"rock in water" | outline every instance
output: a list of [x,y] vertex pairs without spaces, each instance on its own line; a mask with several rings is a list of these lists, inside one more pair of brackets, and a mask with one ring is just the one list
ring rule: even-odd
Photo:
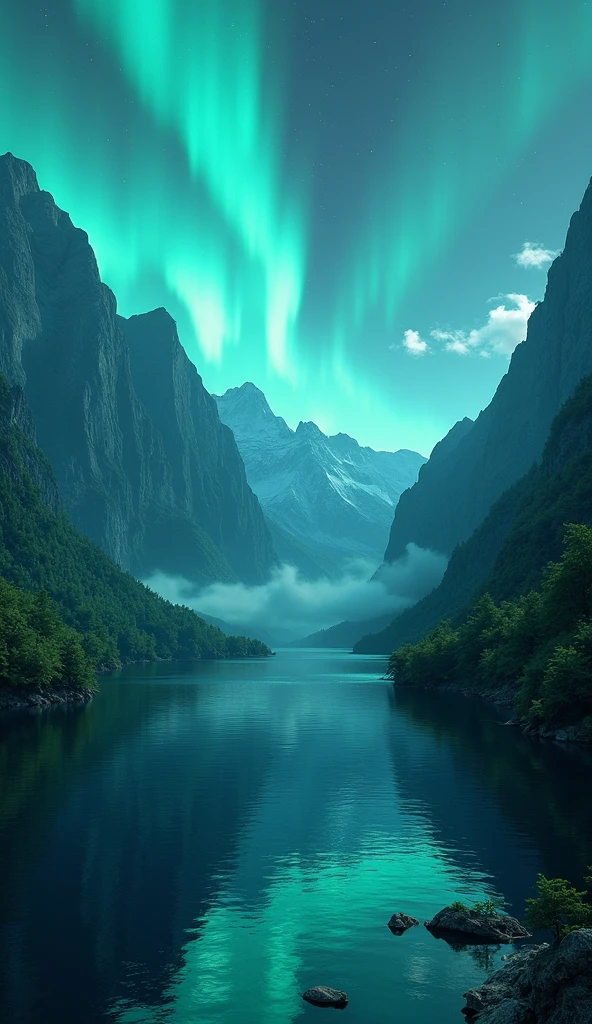
[[323,1007],[332,1007],[342,1009],[348,1004],[348,996],[345,992],[324,986],[316,986],[303,993],[302,998],[311,1004]]
[[508,943],[520,938],[527,938],[531,935],[516,919],[505,915],[492,914],[488,915],[466,909],[459,909],[449,906],[438,912],[431,921],[425,923],[425,927],[436,936],[446,938],[461,937],[465,940],[478,943]]
[[558,945],[544,945],[509,956],[504,967],[497,971],[481,986],[464,994],[468,1004],[462,1009],[467,1020],[481,1024],[592,1024],[592,929],[583,929],[569,933]]
[[393,933],[398,935],[403,934],[404,931],[419,924],[419,921],[413,917],[405,914],[396,912],[391,918],[388,923],[388,927]]

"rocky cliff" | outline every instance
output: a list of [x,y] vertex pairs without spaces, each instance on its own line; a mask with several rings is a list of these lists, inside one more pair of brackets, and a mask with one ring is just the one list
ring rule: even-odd
[[[117,318],[115,297],[102,282],[86,232],[76,228],[47,192],[40,191],[31,165],[8,154],[0,159],[0,367],[11,383],[23,385],[34,418],[38,441],[53,467],[71,521],[136,576],[158,569],[203,581],[240,578],[249,583],[264,580],[277,559],[261,511],[249,488],[233,439],[217,419],[216,409],[179,345],[172,321],[159,311],[128,327]],[[156,402],[146,379],[157,361],[162,392]],[[134,345],[132,376],[129,335]]]
[[[194,524],[198,524],[223,555],[239,579],[254,583],[264,579],[275,560],[272,544],[258,501],[248,484],[244,466],[231,430],[220,421],[216,402],[204,388],[200,377],[180,343],[175,323],[165,309],[161,308],[129,319],[118,318],[129,347],[131,375],[134,389],[162,441],[164,458],[170,470],[171,495],[190,535]],[[173,558],[172,543],[167,518],[163,516],[159,522],[152,520],[150,549],[154,563],[157,550]],[[182,573],[187,547],[179,537],[175,539],[179,569]]]
[[497,601],[512,599],[540,586],[543,570],[549,561],[556,561],[561,557],[566,522],[592,524],[592,374],[583,379],[555,418],[540,461],[496,501],[483,521],[467,541],[457,546],[451,557],[441,584],[412,608],[405,611],[379,632],[369,626],[369,634],[356,643],[355,652],[390,652],[404,643],[417,641],[444,619],[456,619],[474,598],[486,591]]
[[504,966],[496,972],[482,985],[465,993],[466,1004],[463,1010],[466,1020],[480,1024],[589,1024],[592,1019],[592,929],[583,929],[569,933],[558,945],[533,947],[509,956]]
[[382,558],[394,509],[402,492],[413,484],[425,459],[413,451],[381,452],[359,445],[357,441],[343,433],[328,437],[313,422],[302,422],[293,431],[282,418],[273,414],[263,393],[250,382],[240,387],[231,389],[217,399],[220,417],[233,431],[246,468],[248,479],[264,510],[284,559],[298,566],[305,575],[311,575],[311,562],[316,562],[317,574],[341,574],[351,558],[363,558],[377,564]]
[[416,485],[403,495],[397,507],[385,559],[393,562],[411,541],[422,547],[450,554],[458,543],[466,540],[485,517],[492,503],[530,468],[541,455],[553,417],[584,375],[592,371],[592,184],[587,190],[579,211],[572,216],[564,250],[551,266],[544,300],[534,310],[529,320],[527,338],[514,352],[508,371],[501,381],[493,400],[458,441],[452,453],[435,453],[435,460],[445,472],[430,463],[422,470]]

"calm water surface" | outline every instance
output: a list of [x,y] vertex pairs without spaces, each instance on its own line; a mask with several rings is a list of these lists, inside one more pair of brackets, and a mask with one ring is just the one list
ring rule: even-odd
[[462,992],[480,981],[508,948],[453,949],[421,927],[395,938],[385,924],[397,909],[423,920],[452,900],[502,896],[520,916],[538,871],[578,881],[592,859],[592,826],[588,814],[592,769],[589,754],[532,741],[501,725],[492,707],[451,694],[397,693],[382,678],[384,660],[338,652],[286,651],[267,661],[136,667],[102,680],[101,694],[86,708],[7,718],[0,725],[0,1024],[281,1024],[324,1014],[298,996],[310,985],[327,984],[347,990],[351,999],[342,1019],[354,1024],[461,1024]]

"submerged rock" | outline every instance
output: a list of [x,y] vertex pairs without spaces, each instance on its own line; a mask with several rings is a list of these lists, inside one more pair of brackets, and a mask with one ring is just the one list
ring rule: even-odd
[[449,906],[438,912],[431,921],[425,922],[425,927],[437,937],[450,938],[462,937],[466,940],[479,943],[508,943],[520,938],[527,938],[531,935],[516,919],[506,915],[496,914],[489,915],[468,909],[459,909]]
[[478,1024],[592,1024],[592,929],[582,929],[570,933],[556,946],[541,945],[509,956],[505,965],[480,986],[465,993],[466,1005],[462,1011],[468,1021]]
[[396,912],[391,918],[388,923],[389,929],[395,934],[403,934],[404,931],[419,924],[419,921],[413,917],[405,914]]
[[342,1009],[348,1004],[348,996],[345,992],[325,986],[316,986],[303,993],[302,998],[306,1001],[312,1004],[323,1007],[332,1007]]

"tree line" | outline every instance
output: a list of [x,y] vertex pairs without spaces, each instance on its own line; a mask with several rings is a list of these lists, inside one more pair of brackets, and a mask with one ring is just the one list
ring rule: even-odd
[[584,722],[592,740],[592,527],[572,523],[565,526],[563,554],[558,562],[550,562],[545,569],[540,587],[514,599],[496,602],[487,592],[472,603],[458,626],[444,620],[417,644],[405,644],[390,655],[387,673],[397,684],[434,687],[453,684],[493,696],[497,693],[512,689],[520,718],[531,723],[565,725]]
[[102,549],[72,526],[63,510],[55,511],[44,497],[43,484],[53,485],[52,469],[41,451],[14,422],[10,414],[10,390],[0,377],[0,631],[0,681],[13,686],[32,684],[50,686],[59,678],[89,687],[94,668],[113,668],[123,663],[161,659],[187,660],[266,655],[272,653],[264,643],[244,637],[229,637],[205,621],[188,607],[170,604],[118,566]]

